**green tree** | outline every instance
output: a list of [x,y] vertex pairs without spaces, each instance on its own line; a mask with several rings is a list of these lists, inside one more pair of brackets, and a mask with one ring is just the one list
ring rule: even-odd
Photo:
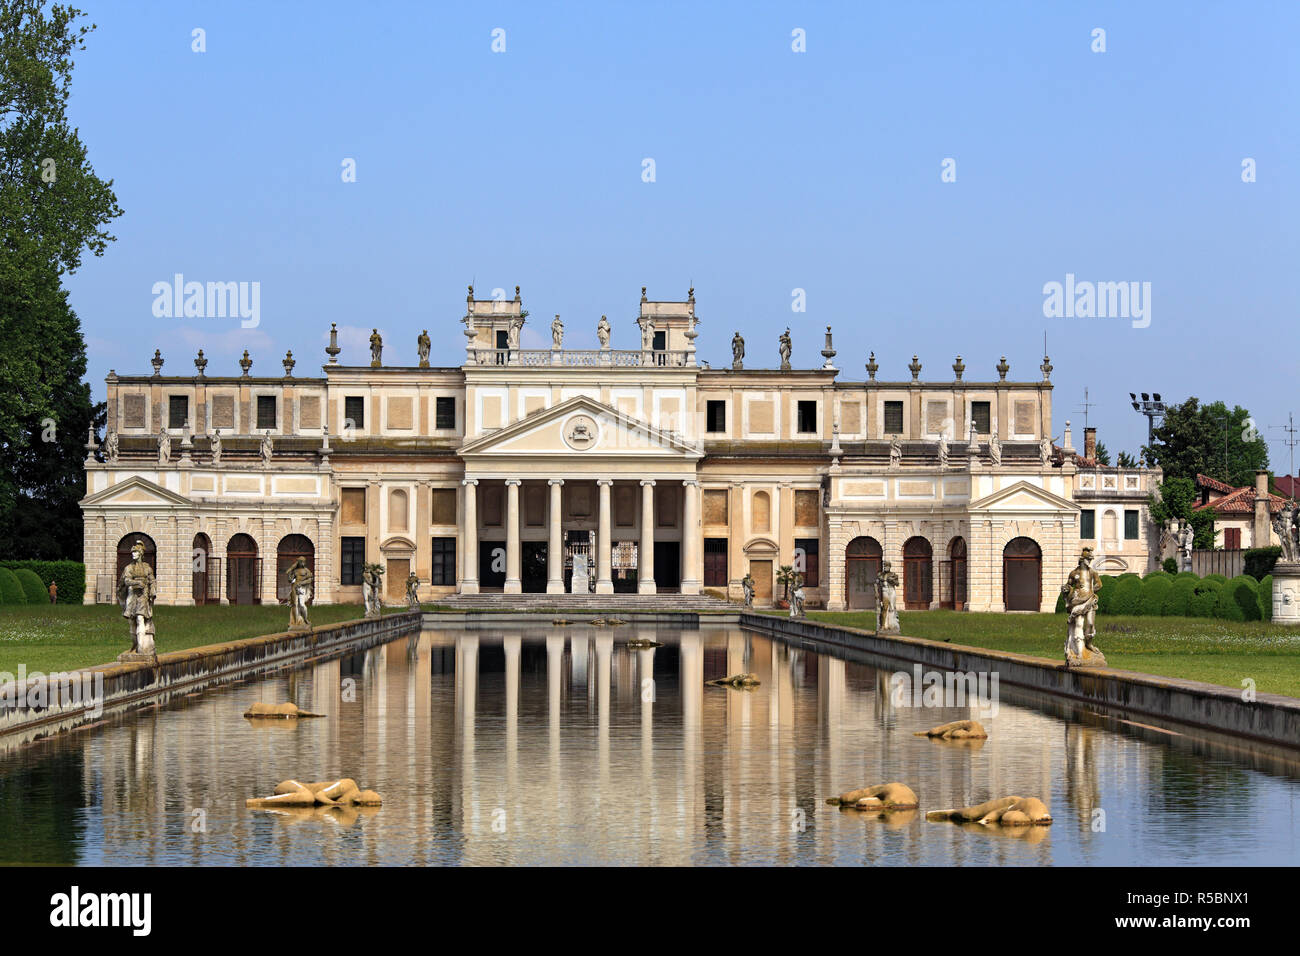
[[1098,442],[1095,449],[1095,458],[1098,463],[1102,465],[1110,465],[1111,461],[1109,451],[1103,443]]
[[1208,549],[1214,547],[1214,513],[1212,508],[1192,509],[1197,500],[1194,479],[1187,477],[1176,476],[1172,478],[1166,477],[1160,486],[1157,494],[1148,496],[1148,506],[1151,519],[1161,528],[1166,527],[1171,519],[1190,522],[1194,531],[1193,548]]
[[1169,406],[1162,423],[1153,430],[1153,444],[1144,448],[1148,460],[1162,468],[1166,477],[1184,477],[1194,480],[1198,472],[1236,486],[1253,484],[1256,469],[1268,467],[1267,444],[1255,426],[1248,410],[1236,405],[1230,412],[1221,400],[1203,406],[1195,396],[1180,404]]
[[85,384],[85,346],[77,316],[68,306],[61,276],[77,269],[86,250],[100,256],[113,237],[107,227],[121,212],[109,181],[100,180],[87,160],[87,150],[66,116],[74,54],[95,26],[79,25],[80,11],[58,3],[47,9],[40,0],[0,0],[0,243],[0,342],[4,342],[4,362],[0,364],[0,556],[80,557],[80,521],[75,504],[82,487],[83,444],[89,427],[99,416]]
[[1139,461],[1126,451],[1120,451],[1118,455],[1117,462],[1118,467],[1125,468],[1132,468],[1137,467]]

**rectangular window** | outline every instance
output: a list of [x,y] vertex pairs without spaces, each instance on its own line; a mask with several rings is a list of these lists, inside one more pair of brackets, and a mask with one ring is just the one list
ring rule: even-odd
[[1095,525],[1095,511],[1091,509],[1081,510],[1080,519],[1080,538],[1083,540],[1095,540],[1096,536]]
[[799,433],[817,433],[817,400],[800,400],[797,404],[797,429]]
[[441,586],[454,586],[456,582],[456,537],[433,537],[432,542],[432,559],[431,584]]
[[972,419],[977,434],[991,434],[991,403],[986,401],[972,402],[971,411]]
[[795,539],[796,560],[800,559],[798,553],[802,552],[804,587],[819,587],[819,539],[813,538],[811,539]]
[[706,404],[706,432],[717,433],[726,431],[726,404],[724,400],[709,400]]
[[361,430],[365,428],[365,399],[361,396],[344,396],[344,428],[345,434],[348,429]]
[[276,426],[276,396],[257,396],[256,414],[257,430],[274,430]]
[[904,428],[904,410],[902,401],[885,401],[884,406],[884,435],[902,435]]
[[341,585],[360,585],[362,581],[362,573],[365,560],[365,537],[341,537]]
[[450,396],[441,396],[435,398],[435,428],[441,430],[452,430],[456,428],[456,415],[455,398]]
[[1241,550],[1241,528],[1224,528],[1224,541],[1223,546],[1225,550]]
[[169,417],[168,428],[181,429],[188,421],[189,415],[189,401],[188,396],[180,395],[171,395],[169,399]]
[[728,565],[727,561],[728,539],[724,538],[704,538],[704,587],[728,588]]
[[1124,535],[1126,540],[1137,540],[1139,537],[1139,512],[1136,510],[1125,510],[1124,515]]

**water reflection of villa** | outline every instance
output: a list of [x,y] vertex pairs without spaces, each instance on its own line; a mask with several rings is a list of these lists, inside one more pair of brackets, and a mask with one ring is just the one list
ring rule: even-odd
[[201,356],[193,374],[162,375],[165,359],[155,356],[153,376],[107,376],[108,438],[86,459],[85,540],[89,601],[108,600],[130,544],[140,538],[157,573],[161,603],[270,602],[284,596],[283,570],[302,556],[315,571],[317,601],[359,601],[363,564],[383,563],[390,599],[402,600],[407,574],[416,571],[424,598],[456,594],[570,591],[576,557],[594,593],[716,592],[739,600],[742,578],[752,574],[760,606],[781,597],[780,566],[801,568],[809,605],[835,609],[873,606],[872,581],[885,560],[900,574],[905,608],[1049,609],[1083,542],[1096,548],[1100,570],[1146,570],[1157,550],[1144,501],[1160,474],[1146,468],[1109,469],[1073,447],[1069,426],[1053,432],[1051,362],[1044,358],[1038,380],[1009,380],[1005,360],[968,379],[960,356],[949,371],[923,379],[918,358],[909,364],[910,379],[879,381],[873,352],[866,381],[841,379],[828,332],[823,365],[803,368],[748,368],[741,342],[732,368],[711,368],[696,358],[696,300],[638,302],[638,348],[614,349],[604,321],[599,349],[565,349],[562,326],[553,330],[549,348],[522,348],[527,315],[520,298],[475,299],[471,288],[464,317],[465,353],[440,338],[432,362],[422,342],[419,364],[383,364],[381,348],[367,365],[341,365],[334,345],[320,375],[298,377],[288,355],[283,374],[253,376],[247,355],[240,376],[208,375]]

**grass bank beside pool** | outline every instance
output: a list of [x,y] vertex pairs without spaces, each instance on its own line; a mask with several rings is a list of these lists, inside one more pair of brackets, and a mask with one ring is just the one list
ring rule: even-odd
[[[1241,689],[1243,679],[1254,679],[1257,691],[1300,698],[1300,629],[1263,622],[1230,622],[1216,619],[1099,615],[1096,642],[1113,668],[1206,682]],[[1062,660],[1065,635],[1065,615],[1049,614],[994,614],[936,610],[901,613],[900,624],[903,635]],[[875,631],[875,612],[808,612],[808,619]]]
[[[51,673],[112,662],[131,646],[128,624],[118,605],[56,605],[35,606],[0,606],[0,671],[16,675],[19,664],[25,665],[28,672]],[[285,631],[290,618],[287,607],[272,605],[231,606],[207,605],[194,607],[156,606],[155,611],[156,650],[159,654],[201,646]],[[310,616],[314,626],[362,618],[365,612],[361,605],[314,605]]]

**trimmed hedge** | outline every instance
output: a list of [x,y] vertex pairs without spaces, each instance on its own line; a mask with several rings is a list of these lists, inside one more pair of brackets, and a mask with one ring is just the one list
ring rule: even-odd
[[1055,607],[1055,613],[1060,614],[1064,614],[1066,611],[1066,595],[1064,591],[1061,591],[1058,596]]
[[1224,575],[1217,573],[1213,573],[1208,575],[1204,576],[1203,581],[1215,581],[1222,585],[1226,585],[1229,579]]
[[48,593],[40,578],[30,568],[20,568],[12,570],[26,596],[26,603],[33,605],[48,603]]
[[1253,577],[1241,575],[1233,578],[1221,588],[1215,616],[1221,619],[1236,621],[1250,621],[1259,619],[1258,584]]
[[0,567],[15,571],[22,568],[30,569],[41,581],[43,589],[42,603],[48,603],[48,585],[51,580],[55,580],[57,587],[57,604],[83,604],[86,588],[86,575],[84,563],[70,560],[0,560]]
[[1190,603],[1196,586],[1198,582],[1194,575],[1189,578],[1179,575],[1174,581],[1166,598],[1161,607],[1161,615],[1166,616],[1188,616],[1190,612]]
[[1257,597],[1260,613],[1260,620],[1271,621],[1272,609],[1272,590],[1273,576],[1269,573],[1259,583],[1257,590]]
[[1252,548],[1246,550],[1243,557],[1243,571],[1258,581],[1270,575],[1274,565],[1280,556],[1281,546],[1269,546],[1267,547]]
[[28,601],[21,585],[13,572],[0,566],[0,603],[7,605],[25,605]]
[[1112,575],[1100,575],[1101,586],[1098,596],[1097,613],[1110,613],[1111,607],[1116,591],[1119,577]]
[[1140,613],[1140,605],[1143,588],[1142,579],[1136,575],[1130,576],[1123,576],[1116,582],[1113,596],[1109,608],[1109,613],[1120,615],[1135,615]]
[[1171,575],[1176,575],[1178,572],[1178,564],[1177,559],[1171,557],[1164,559],[1162,566],[1163,570]]
[[1201,581],[1194,587],[1189,606],[1188,616],[1195,617],[1214,617],[1223,586],[1221,582],[1207,577]]
[[1174,581],[1172,576],[1164,574],[1152,574],[1142,580],[1138,614],[1153,616],[1160,616],[1163,612],[1163,607],[1173,589]]

